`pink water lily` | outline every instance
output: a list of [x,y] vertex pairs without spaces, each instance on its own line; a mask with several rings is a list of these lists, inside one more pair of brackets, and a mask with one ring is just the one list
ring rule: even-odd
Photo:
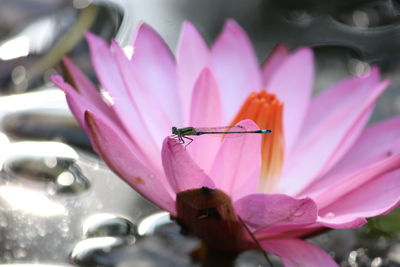
[[[93,147],[109,167],[137,191],[163,209],[168,211],[179,220],[183,215],[177,212],[176,196],[195,189],[216,189],[227,195],[234,210],[233,219],[242,220],[265,251],[278,255],[286,266],[337,266],[327,253],[301,238],[326,228],[356,228],[366,223],[366,218],[386,213],[398,206],[400,199],[400,118],[397,117],[366,127],[376,100],[388,85],[388,81],[381,82],[378,69],[374,68],[362,77],[353,77],[340,82],[316,96],[312,96],[314,73],[312,49],[302,47],[291,53],[283,46],[278,46],[263,64],[259,66],[247,34],[231,19],[210,49],[191,23],[184,24],[175,58],[158,34],[145,24],[140,26],[133,44],[134,50],[132,59],[128,59],[119,45],[113,41],[110,46],[92,34],[87,34],[93,65],[101,85],[99,91],[68,58],[64,59],[69,84],[59,76],[53,76],[52,81],[65,92],[71,111],[90,137]],[[205,127],[240,124],[247,129],[272,129],[273,133],[262,135],[250,134],[235,138],[217,138],[199,135],[186,149],[173,138],[165,137],[171,134],[171,127],[200,126]],[[247,249],[243,238],[234,249]],[[203,240],[209,237],[198,229]]]

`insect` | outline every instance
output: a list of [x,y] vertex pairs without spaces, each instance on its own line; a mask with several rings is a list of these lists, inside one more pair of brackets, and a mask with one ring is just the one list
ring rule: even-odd
[[174,137],[178,139],[181,144],[185,144],[185,139],[190,141],[186,145],[186,146],[190,144],[194,139],[187,136],[189,136],[210,135],[241,134],[248,134],[253,133],[258,134],[271,133],[271,130],[264,129],[248,131],[244,126],[238,125],[233,126],[226,126],[220,127],[204,128],[186,127],[182,128],[172,127],[172,133]]

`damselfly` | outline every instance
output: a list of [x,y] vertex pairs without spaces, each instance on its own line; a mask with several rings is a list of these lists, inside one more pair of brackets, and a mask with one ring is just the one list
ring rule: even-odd
[[204,128],[186,127],[182,128],[172,127],[172,133],[174,137],[178,139],[181,144],[185,143],[185,139],[190,141],[186,146],[190,144],[194,140],[187,136],[191,136],[207,135],[211,135],[242,134],[261,134],[270,133],[273,131],[267,129],[253,130],[248,131],[244,126],[238,125],[232,126],[214,127],[208,128]]

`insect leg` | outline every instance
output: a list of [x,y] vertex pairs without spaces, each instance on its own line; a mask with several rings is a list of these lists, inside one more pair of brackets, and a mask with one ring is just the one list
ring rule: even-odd
[[189,137],[185,136],[182,136],[186,139],[190,141],[185,145],[185,149],[189,144],[191,144],[192,141],[193,143],[193,139]]

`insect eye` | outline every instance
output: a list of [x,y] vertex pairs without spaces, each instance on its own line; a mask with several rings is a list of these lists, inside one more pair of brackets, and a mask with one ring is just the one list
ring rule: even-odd
[[217,209],[215,208],[207,208],[203,209],[199,209],[196,215],[196,219],[200,220],[209,219],[221,220],[221,217]]

